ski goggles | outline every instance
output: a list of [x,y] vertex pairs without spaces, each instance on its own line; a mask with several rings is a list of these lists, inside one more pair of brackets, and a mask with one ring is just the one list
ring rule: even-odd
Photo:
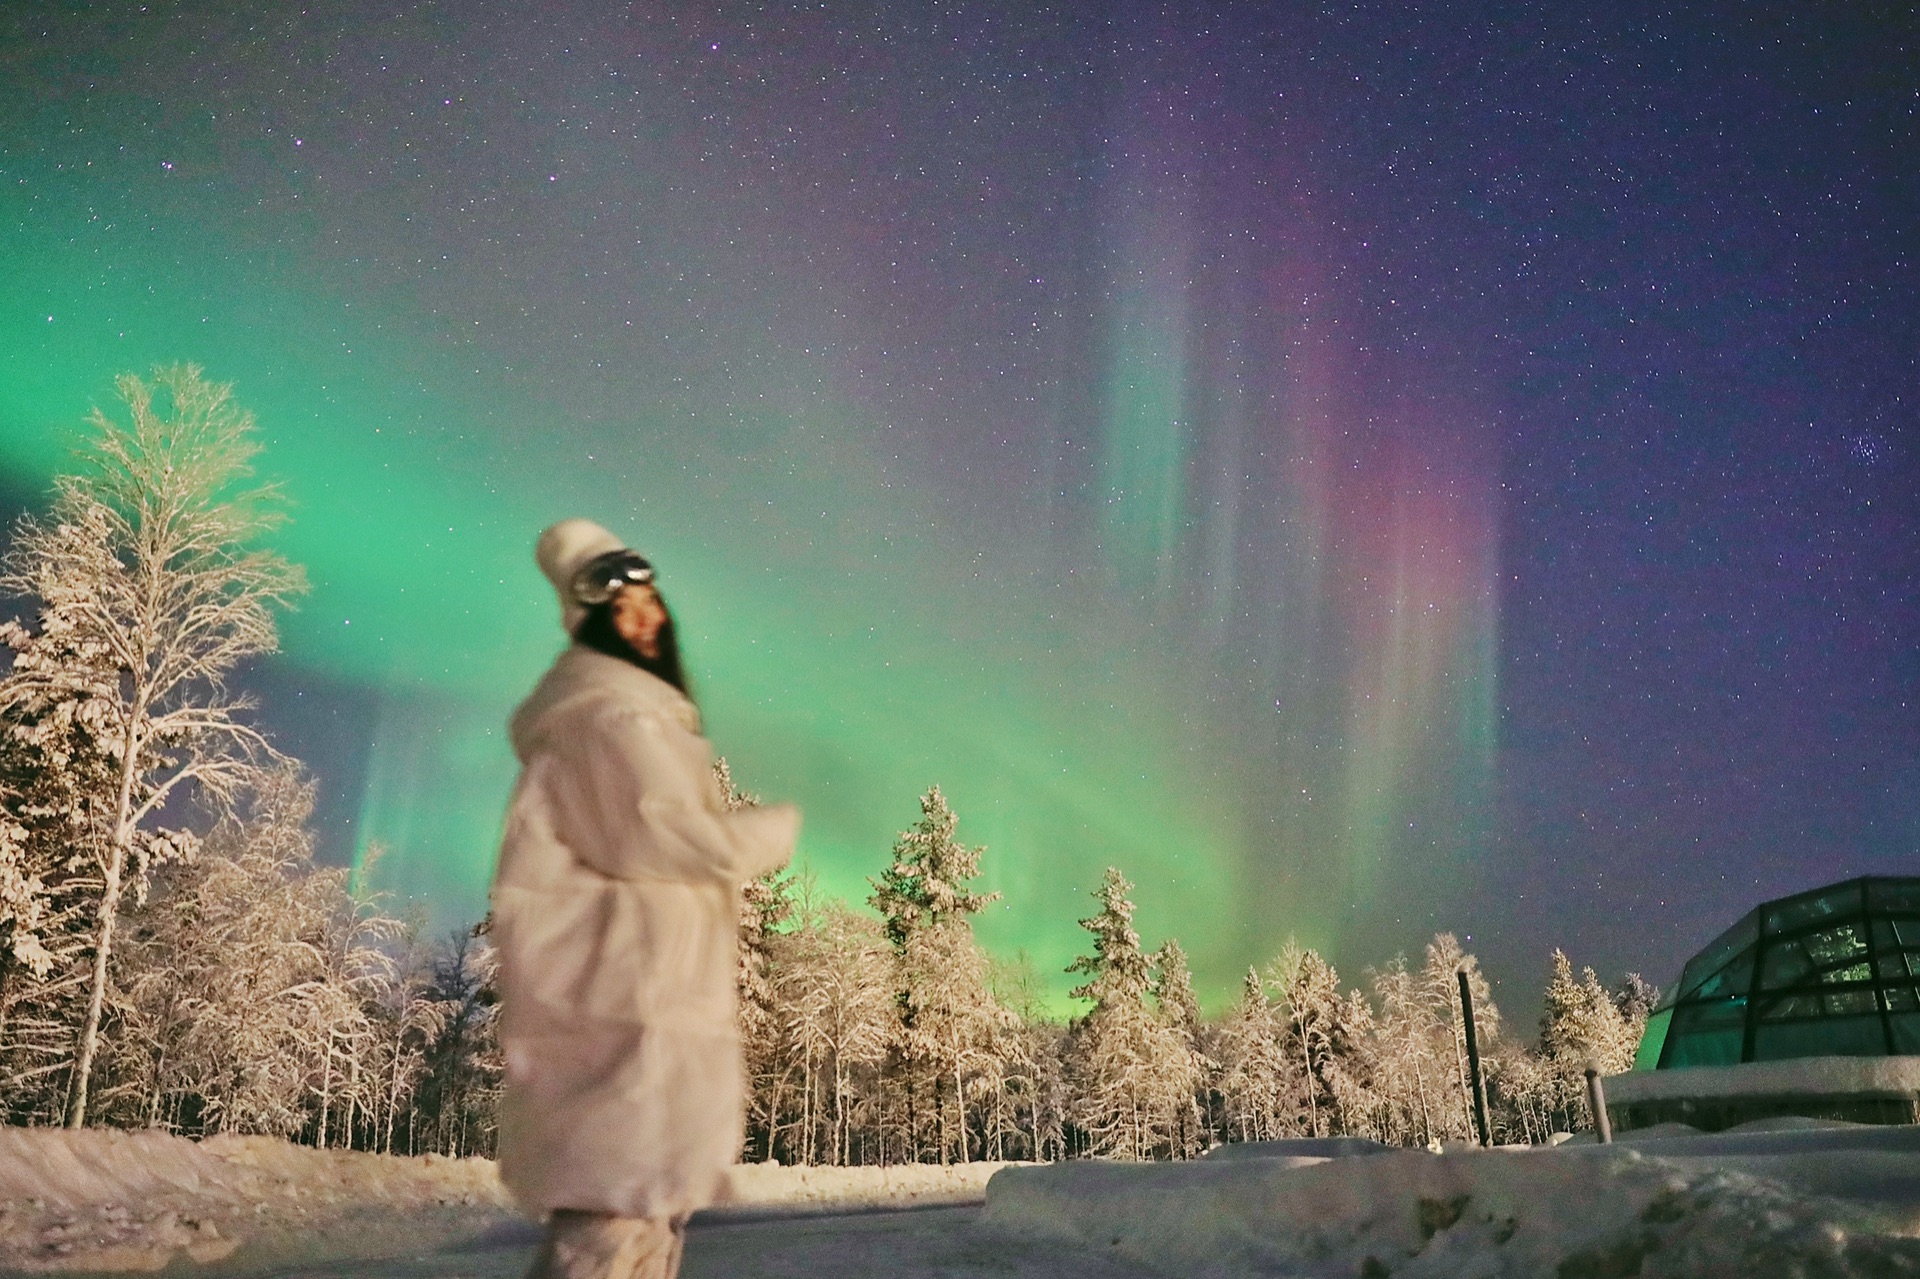
[[625,586],[651,584],[654,578],[654,569],[647,559],[633,551],[623,549],[596,556],[574,573],[570,587],[573,598],[582,605],[592,607],[606,603]]

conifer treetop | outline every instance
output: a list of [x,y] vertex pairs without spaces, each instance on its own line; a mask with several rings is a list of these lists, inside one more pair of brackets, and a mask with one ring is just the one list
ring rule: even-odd
[[1269,1006],[1264,983],[1255,967],[1250,965],[1242,979],[1242,993],[1239,1007],[1244,1010],[1267,1010]]
[[761,803],[760,796],[740,788],[732,773],[730,764],[725,756],[719,756],[713,762],[712,771],[716,786],[720,794],[722,807],[728,812],[759,807]]
[[966,886],[978,876],[984,847],[968,847],[956,838],[958,819],[937,784],[920,797],[921,818],[895,840],[891,863],[878,878],[869,880],[874,889],[868,902],[884,916],[886,935],[896,949],[904,947],[911,936],[921,930],[963,921],[1000,897],[999,893],[976,894]]
[[1152,960],[1154,975],[1153,993],[1163,1015],[1170,1023],[1178,1026],[1192,1037],[1199,1035],[1202,1019],[1198,997],[1193,987],[1190,965],[1183,948],[1177,939],[1169,938],[1154,953]]
[[1093,1000],[1097,1006],[1120,1001],[1131,1003],[1141,998],[1149,988],[1150,964],[1131,921],[1136,908],[1129,897],[1134,887],[1116,867],[1107,867],[1101,887],[1093,893],[1101,909],[1078,923],[1094,937],[1094,954],[1077,958],[1065,971],[1087,975],[1088,981],[1070,992],[1072,997]]

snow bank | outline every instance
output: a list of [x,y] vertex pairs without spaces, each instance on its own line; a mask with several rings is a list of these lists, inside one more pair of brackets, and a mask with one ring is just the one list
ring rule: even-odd
[[337,1235],[346,1255],[359,1256],[469,1235],[513,1215],[489,1161],[432,1157],[402,1159],[307,1148],[268,1138],[216,1138],[201,1144],[157,1132],[0,1128],[0,1270],[12,1273],[157,1270],[180,1258],[203,1265],[307,1252],[314,1239]]
[[1007,1235],[1075,1243],[1181,1276],[1203,1277],[1272,1274],[1373,1279],[1647,1276],[1730,1277],[1920,1273],[1920,1182],[1920,1129],[1856,1129],[1682,1137],[1626,1145],[1455,1151],[1437,1155],[1422,1150],[1319,1160],[1306,1156],[1158,1165],[1083,1163],[1004,1171],[989,1185],[985,1221]]
[[1344,1157],[1388,1152],[1394,1148],[1367,1138],[1342,1136],[1321,1138],[1303,1138],[1250,1142],[1233,1142],[1214,1147],[1201,1157],[1210,1161],[1285,1157]]
[[[340,1259],[415,1254],[478,1236],[528,1230],[505,1192],[491,1160],[432,1157],[407,1158],[314,1149],[268,1138],[216,1138],[199,1143],[157,1132],[0,1128],[0,1274],[149,1271],[184,1261],[215,1270],[252,1269],[278,1259]],[[794,1168],[754,1164],[732,1170],[730,1203],[715,1216],[854,1210],[979,1202],[989,1178],[1007,1164],[884,1168]]]
[[888,1167],[787,1167],[764,1164],[738,1165],[730,1171],[730,1196],[727,1204],[708,1211],[710,1216],[757,1215],[764,1212],[849,1211],[974,1203],[982,1202],[990,1178],[1011,1164],[994,1162],[948,1165],[903,1165]]
[[1607,1076],[1604,1081],[1608,1103],[1630,1104],[1690,1097],[1851,1096],[1910,1098],[1920,1095],[1920,1056],[1835,1057],[1830,1056],[1660,1070],[1638,1070]]

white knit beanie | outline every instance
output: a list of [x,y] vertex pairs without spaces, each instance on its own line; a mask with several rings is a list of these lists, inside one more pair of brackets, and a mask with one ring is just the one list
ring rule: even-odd
[[566,519],[549,527],[539,537],[535,552],[536,561],[558,596],[562,610],[562,625],[569,635],[573,635],[586,617],[587,609],[572,598],[571,587],[574,576],[588,561],[600,555],[625,549],[625,544],[602,526],[585,519]]

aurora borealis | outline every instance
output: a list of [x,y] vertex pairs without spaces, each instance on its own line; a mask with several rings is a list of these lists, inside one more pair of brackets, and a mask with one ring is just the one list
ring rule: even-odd
[[1789,6],[1581,13],[1509,6],[474,4],[9,6],[0,16],[0,488],[8,511],[32,508],[115,371],[192,359],[254,409],[294,514],[279,543],[316,583],[257,682],[265,723],[320,776],[329,855],[389,847],[375,881],[451,923],[479,912],[512,765],[502,722],[561,641],[530,547],[543,524],[584,514],[628,537],[661,567],[713,739],[749,787],[807,809],[803,857],[828,891],[858,898],[927,784],[945,788],[1001,899],[980,933],[1056,981],[1104,865],[1135,881],[1147,938],[1179,935],[1213,1000],[1293,933],[1358,971],[1449,927],[1515,987],[1536,987],[1549,948],[1656,980],[1754,902],[1846,875],[1910,868],[1920,834],[1916,552],[1915,51],[1912,19],[1810,19]]

